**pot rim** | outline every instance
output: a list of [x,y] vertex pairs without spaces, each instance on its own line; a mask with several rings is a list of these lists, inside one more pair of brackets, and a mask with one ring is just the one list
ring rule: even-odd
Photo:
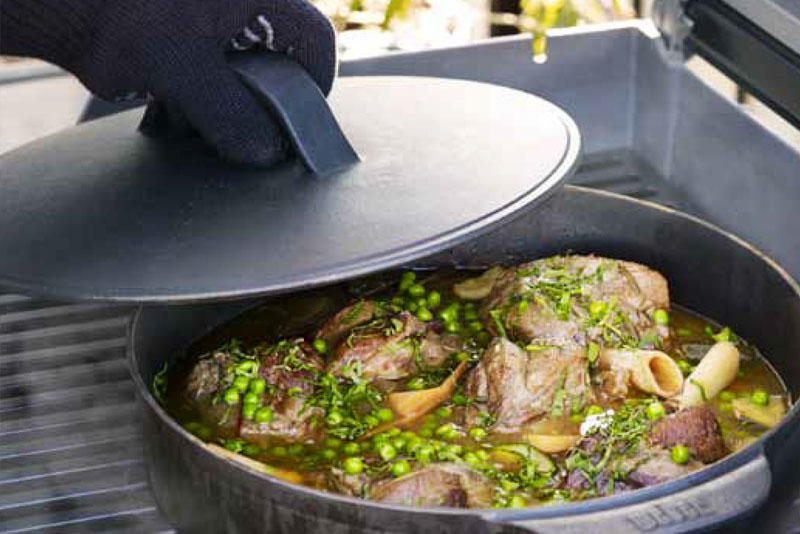
[[[147,305],[136,308],[128,325],[126,346],[127,362],[139,396],[156,415],[182,438],[187,441],[201,453],[243,473],[260,479],[260,483],[270,483],[291,491],[297,491],[307,495],[343,503],[408,514],[432,514],[450,516],[473,516],[492,521],[501,521],[581,515],[645,502],[654,498],[677,493],[717,478],[740,467],[763,453],[765,445],[775,435],[784,430],[791,421],[800,418],[800,402],[796,398],[779,424],[763,433],[757,440],[739,451],[699,470],[666,482],[620,494],[556,505],[541,506],[524,509],[492,509],[420,508],[387,504],[338,494],[284,481],[248,468],[241,464],[215,454],[203,446],[204,442],[187,431],[163,409],[144,382],[138,368],[134,334],[137,330],[140,317],[146,311]],[[656,203],[609,192],[579,186],[567,185],[564,189],[584,194],[603,196],[647,208],[655,209],[703,227],[743,248],[763,261],[787,283],[796,297],[800,300],[800,284],[773,259],[743,239],[701,218]]]

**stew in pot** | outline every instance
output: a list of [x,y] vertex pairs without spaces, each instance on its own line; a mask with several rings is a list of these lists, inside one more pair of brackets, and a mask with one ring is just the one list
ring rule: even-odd
[[671,303],[666,278],[641,264],[592,256],[564,255],[510,267],[493,267],[484,271],[409,271],[274,299],[250,311],[199,341],[179,363],[157,375],[153,390],[167,411],[210,449],[259,471],[299,484],[386,503],[428,507],[524,507],[610,495],[670,480],[702,468],[744,447],[782,419],[790,400],[782,381],[756,349],[729,329]]

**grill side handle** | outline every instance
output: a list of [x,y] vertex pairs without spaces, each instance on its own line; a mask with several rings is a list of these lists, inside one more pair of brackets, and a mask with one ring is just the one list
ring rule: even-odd
[[[772,477],[768,461],[763,452],[759,450],[755,456],[731,471],[696,486],[681,487],[680,480],[675,481],[677,487],[667,495],[659,491],[660,487],[653,487],[649,491],[661,496],[625,505],[570,516],[567,508],[562,512],[555,509],[543,516],[522,510],[518,512],[499,512],[487,517],[490,522],[502,524],[504,533],[510,526],[514,532],[534,532],[538,534],[609,533],[680,533],[701,530],[712,525],[718,525],[753,511],[767,499],[772,481]],[[638,493],[649,490],[639,490],[630,494],[631,498],[636,499]],[[599,499],[598,507],[604,506]]]

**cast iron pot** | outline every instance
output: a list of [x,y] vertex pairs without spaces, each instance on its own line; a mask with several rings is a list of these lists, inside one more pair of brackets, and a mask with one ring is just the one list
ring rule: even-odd
[[[767,498],[773,478],[769,462],[800,417],[800,408],[796,402],[781,424],[745,449],[691,475],[663,484],[616,496],[565,505],[518,510],[418,509],[386,505],[327,493],[273,479],[211,453],[167,415],[154,398],[150,389],[155,373],[198,338],[256,304],[256,300],[140,309],[132,319],[129,347],[130,363],[140,401],[151,485],[162,511],[182,532],[256,533],[465,532],[599,532],[686,531],[716,525],[753,510]],[[415,265],[484,266],[493,263],[510,264],[563,252],[591,253],[640,262],[661,271],[669,281],[672,301],[731,326],[738,333],[758,346],[787,383],[794,400],[800,392],[800,287],[778,265],[741,240],[701,220],[645,201],[569,186],[544,205],[491,232]]]

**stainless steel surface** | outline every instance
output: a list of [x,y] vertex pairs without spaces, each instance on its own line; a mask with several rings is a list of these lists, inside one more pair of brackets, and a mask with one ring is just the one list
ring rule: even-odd
[[724,0],[726,3],[776,38],[796,53],[800,54],[800,3],[796,0]]
[[[800,3],[795,0],[722,0],[727,4],[771,35],[790,49],[800,55]],[[660,31],[667,37],[670,49],[680,51],[682,47],[682,41],[686,37],[691,26],[691,22],[684,14],[684,6],[688,0],[653,0],[653,18]]]

